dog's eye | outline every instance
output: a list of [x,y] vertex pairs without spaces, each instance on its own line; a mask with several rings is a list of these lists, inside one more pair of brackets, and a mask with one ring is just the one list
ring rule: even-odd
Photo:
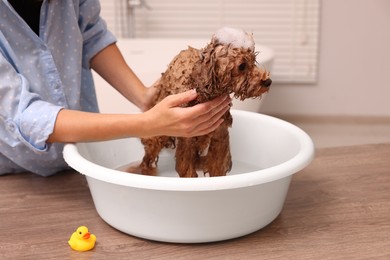
[[246,63],[241,63],[238,68],[240,71],[244,71],[246,68]]

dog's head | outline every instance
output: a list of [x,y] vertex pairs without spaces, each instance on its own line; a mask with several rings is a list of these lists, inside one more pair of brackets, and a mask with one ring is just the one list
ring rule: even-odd
[[195,86],[199,95],[203,96],[203,100],[210,99],[223,94],[232,94],[237,98],[242,100],[249,98],[260,97],[263,93],[268,91],[272,82],[269,72],[259,66],[256,61],[256,54],[254,50],[254,42],[251,35],[242,31],[229,28],[223,28],[214,35],[211,41],[200,53],[200,58],[193,68],[192,75]]

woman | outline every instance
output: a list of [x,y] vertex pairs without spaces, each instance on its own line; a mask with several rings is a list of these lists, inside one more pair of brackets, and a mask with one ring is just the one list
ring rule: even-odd
[[[100,7],[98,0],[0,0],[0,166],[0,174],[30,171],[46,177],[68,167],[62,157],[63,142],[76,142],[99,141],[133,136],[142,137],[157,135],[168,135],[189,137],[206,134],[216,129],[222,122],[221,117],[229,107],[230,99],[227,95],[193,107],[183,108],[182,105],[196,98],[196,91],[189,91],[181,94],[169,96],[153,108],[148,107],[154,94],[154,88],[146,88],[127,65],[115,44],[116,38],[107,30],[105,22],[99,17]],[[99,114],[91,70],[94,70],[131,102],[146,112],[134,115],[124,114]]]

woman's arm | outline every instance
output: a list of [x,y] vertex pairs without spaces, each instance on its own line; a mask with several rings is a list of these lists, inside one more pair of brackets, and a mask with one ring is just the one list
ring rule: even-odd
[[116,44],[111,44],[95,55],[92,59],[90,64],[92,69],[94,70],[105,80],[126,98],[137,106],[143,111],[145,111],[150,108],[151,104],[150,103],[155,90],[146,88],[140,80],[127,64],[125,61]]
[[222,116],[229,108],[231,100],[229,96],[223,96],[208,102],[191,107],[180,107],[180,105],[195,99],[197,95],[195,91],[191,90],[180,94],[170,96],[166,98],[151,109],[141,114],[122,114],[114,115],[84,112],[64,109],[59,112],[57,118],[53,133],[49,137],[48,142],[80,142],[99,141],[129,137],[133,136],[142,137],[147,137],[159,135],[180,136],[189,137],[203,135],[213,131],[223,122]]

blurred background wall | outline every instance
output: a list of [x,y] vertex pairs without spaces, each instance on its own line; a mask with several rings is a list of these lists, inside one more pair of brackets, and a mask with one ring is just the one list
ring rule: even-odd
[[263,112],[273,114],[318,115],[377,116],[390,116],[390,1],[384,0],[322,0],[321,5],[321,14],[318,73],[317,83],[305,85],[284,84],[280,85],[275,84],[265,102],[263,108]]

